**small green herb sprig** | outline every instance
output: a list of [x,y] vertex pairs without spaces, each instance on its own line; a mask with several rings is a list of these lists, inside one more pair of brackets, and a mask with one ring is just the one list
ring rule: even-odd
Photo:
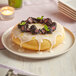
[[47,31],[50,31],[47,25],[44,25],[44,29]]
[[20,25],[25,25],[27,23],[25,22],[21,22]]
[[40,16],[42,17],[37,17],[37,19],[42,20],[44,16]]

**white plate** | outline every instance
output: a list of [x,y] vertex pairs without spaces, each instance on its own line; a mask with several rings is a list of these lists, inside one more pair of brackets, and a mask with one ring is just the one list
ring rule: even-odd
[[61,2],[75,11],[76,11],[76,0],[58,0]]
[[[58,46],[50,51],[51,52],[30,52],[32,53],[28,52],[30,50],[25,50],[27,52],[25,52],[24,53],[24,49],[21,48],[17,45],[12,42],[10,36],[11,31],[13,27],[12,27],[6,31],[2,36],[2,42],[5,48],[9,50],[8,51],[12,52],[11,55],[13,53],[20,56],[28,58],[37,59],[44,59],[54,57],[65,53],[70,50],[73,45],[75,42],[75,38],[72,32],[65,28],[65,32],[66,36],[63,43]],[[22,50],[23,52],[21,52]]]
[[76,17],[70,13],[69,13],[65,10],[59,7],[59,11],[63,14],[72,19],[76,21]]
[[76,15],[76,11],[73,10],[62,3],[60,2],[58,2],[58,7],[65,8],[63,9],[67,10],[72,13]]

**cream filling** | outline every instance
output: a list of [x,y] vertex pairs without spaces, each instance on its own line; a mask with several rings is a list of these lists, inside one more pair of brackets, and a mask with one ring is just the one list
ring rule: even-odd
[[[21,41],[20,47],[22,47],[23,42],[24,43],[32,40],[35,39],[38,41],[39,45],[39,50],[40,52],[41,44],[43,41],[43,39],[46,39],[50,41],[52,46],[55,44],[56,44],[56,37],[59,35],[63,36],[64,32],[64,30],[63,26],[58,23],[57,22],[57,27],[55,31],[51,34],[45,34],[44,35],[42,34],[31,35],[33,34],[26,32],[23,33],[19,30],[21,29],[16,28],[12,31],[14,32],[12,32],[15,37],[15,38],[19,38]],[[38,27],[36,28],[40,28],[45,27],[43,25],[39,24],[34,24]],[[31,23],[30,25],[32,25]],[[52,47],[51,46],[51,48],[52,48]]]

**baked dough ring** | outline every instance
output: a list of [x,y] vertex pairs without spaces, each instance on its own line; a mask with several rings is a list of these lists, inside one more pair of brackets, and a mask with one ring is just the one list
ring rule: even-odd
[[[39,49],[39,44],[37,40],[35,39],[31,40],[27,42],[25,42],[21,45],[21,41],[18,37],[15,37],[14,33],[11,33],[12,39],[12,41],[16,44],[20,46],[20,44],[22,48],[29,49],[30,50],[34,50],[38,51]],[[56,43],[52,46],[51,42],[49,40],[45,39],[43,39],[43,43],[42,41],[40,48],[40,51],[49,50],[47,49],[53,48],[57,46],[63,42],[65,35],[64,28],[62,26],[62,29],[60,31],[61,33],[63,29],[63,31],[62,35],[57,35],[56,38]],[[17,26],[17,25],[13,28],[12,32],[16,30]],[[61,26],[60,24],[59,29]],[[58,23],[58,25],[59,25],[59,24]],[[41,26],[41,25],[40,24],[40,26]],[[16,32],[15,31],[15,33],[16,33]]]
[[[62,43],[64,39],[64,34],[63,36],[59,35],[56,37],[56,44],[52,46],[50,41],[46,39],[45,38],[41,44],[41,48],[40,49],[41,51],[50,49],[52,47],[53,48],[57,46]],[[21,46],[26,49],[33,50],[34,50],[38,51],[39,49],[39,45],[37,40],[35,39],[30,41],[29,41],[22,44]],[[19,38],[15,38],[13,34],[12,35],[13,38],[12,39],[13,42],[20,46],[21,42]]]

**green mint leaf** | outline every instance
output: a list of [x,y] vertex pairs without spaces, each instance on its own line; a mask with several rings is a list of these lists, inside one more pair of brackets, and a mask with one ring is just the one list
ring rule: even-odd
[[39,17],[36,18],[42,20],[44,16],[41,16],[41,18]]
[[44,16],[41,16],[41,20],[42,20]]
[[47,25],[44,25],[44,29],[47,31],[51,31],[49,30]]
[[27,23],[25,22],[21,22],[20,25],[25,25]]
[[39,17],[37,17],[37,19],[42,19]]

